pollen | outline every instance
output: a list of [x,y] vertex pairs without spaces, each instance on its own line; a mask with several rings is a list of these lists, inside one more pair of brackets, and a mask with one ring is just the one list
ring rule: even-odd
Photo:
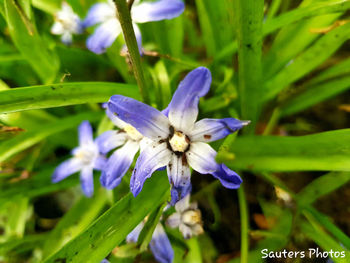
[[137,131],[133,126],[128,124],[124,127],[124,131],[126,132],[130,139],[135,140],[133,141],[138,141],[142,139],[143,138],[142,134]]
[[188,148],[189,144],[188,140],[186,137],[186,135],[181,132],[176,131],[173,136],[169,141],[171,147],[173,151],[178,152],[183,152]]
[[188,225],[193,225],[202,223],[201,222],[201,215],[200,210],[196,209],[198,210],[189,210],[183,213],[182,218],[183,222]]

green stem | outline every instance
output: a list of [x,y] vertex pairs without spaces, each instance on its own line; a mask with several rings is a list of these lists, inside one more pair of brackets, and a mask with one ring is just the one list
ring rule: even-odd
[[279,108],[275,108],[269,121],[263,133],[263,135],[269,135],[273,133],[274,129],[276,126],[279,120],[280,116],[280,112]]
[[117,8],[117,13],[122,29],[126,44],[129,53],[132,66],[135,78],[137,82],[142,98],[145,103],[149,103],[149,98],[148,94],[145,80],[142,69],[141,59],[138,46],[133,28],[132,21],[128,5],[125,0],[114,0]]
[[242,184],[238,190],[238,195],[240,212],[241,226],[241,263],[248,263],[249,240],[248,234],[248,230],[249,226],[248,227],[249,221],[248,212],[247,201],[245,197],[245,195],[243,186]]
[[253,121],[250,125],[243,130],[250,134],[254,133],[256,122],[257,121],[261,103],[262,71],[261,61],[262,51],[262,28],[264,1],[262,0],[235,0],[236,19],[238,47],[239,75],[239,86],[242,117],[243,119],[247,119]]

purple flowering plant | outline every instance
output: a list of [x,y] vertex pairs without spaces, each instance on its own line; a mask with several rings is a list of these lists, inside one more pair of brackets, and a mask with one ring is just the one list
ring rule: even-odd
[[335,262],[350,262],[348,199],[350,141],[348,116],[349,106],[347,92],[350,86],[348,52],[350,0],[302,0],[298,1],[260,0],[36,0],[30,1],[0,0],[0,262],[88,262],[158,262],[162,263],[215,262],[278,262],[291,255],[286,261]]

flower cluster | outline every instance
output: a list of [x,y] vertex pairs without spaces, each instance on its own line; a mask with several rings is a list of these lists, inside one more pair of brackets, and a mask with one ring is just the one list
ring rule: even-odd
[[[202,234],[203,232],[200,210],[197,209],[197,204],[195,203],[190,204],[190,193],[188,193],[185,198],[176,203],[175,208],[176,212],[168,218],[166,222],[169,227],[174,228],[178,227],[184,238],[188,238]],[[169,263],[173,262],[174,254],[171,244],[161,223],[162,222],[158,222],[149,245],[152,252],[157,261],[161,263]],[[125,240],[129,243],[136,243],[141,232],[147,220],[148,219],[144,219],[139,225],[138,224],[132,232],[131,231]]]
[[[195,203],[190,204],[191,180],[191,167],[200,174],[211,174],[221,182],[224,187],[232,189],[238,188],[243,181],[238,175],[223,164],[218,164],[215,159],[217,153],[208,143],[223,138],[247,125],[250,121],[241,121],[233,118],[215,119],[203,119],[197,122],[199,99],[207,94],[210,88],[211,80],[211,73],[207,68],[199,67],[188,74],[179,85],[166,109],[161,112],[150,106],[130,98],[119,95],[113,95],[105,106],[107,115],[118,129],[104,132],[93,141],[92,128],[86,120],[79,126],[79,146],[72,151],[73,157],[57,167],[53,176],[53,182],[60,181],[69,175],[81,170],[82,189],[86,196],[91,196],[93,192],[93,170],[101,170],[100,182],[105,188],[112,189],[117,186],[132,164],[135,155],[140,151],[130,181],[130,189],[134,196],[139,194],[147,178],[151,177],[156,170],[166,168],[171,188],[171,200],[170,205],[175,205],[176,212],[168,218],[167,225],[172,228],[178,227],[186,239],[203,232],[200,212]],[[173,250],[161,224],[158,224],[152,238],[150,248],[158,262],[172,262],[173,256]],[[142,221],[127,238],[128,242],[136,242],[144,223]],[[104,156],[109,153],[108,159]]]
[[[87,39],[86,44],[88,49],[96,54],[100,54],[106,51],[107,48],[111,46],[116,39],[122,32],[121,26],[117,14],[116,6],[113,0],[107,0],[107,1],[94,4],[89,10],[85,19],[81,21],[77,14],[75,14],[70,6],[64,1],[62,5],[62,9],[54,16],[56,21],[51,30],[52,34],[62,35],[61,39],[63,43],[68,44],[72,43],[72,34],[78,34],[82,33],[83,29],[93,26],[98,25],[93,34]],[[184,10],[184,3],[180,0],[160,0],[153,2],[141,2],[138,0],[133,3],[131,10],[131,15],[133,23],[133,26],[140,52],[142,49],[141,45],[142,41],[141,32],[137,24],[168,19],[172,19],[182,14]]]
[[191,167],[200,174],[211,174],[221,182],[226,188],[235,189],[239,187],[242,181],[238,175],[223,164],[218,164],[215,160],[217,152],[207,143],[223,138],[247,125],[249,121],[241,121],[233,118],[217,119],[204,119],[196,122],[198,111],[199,98],[205,96],[210,89],[211,79],[211,73],[207,68],[199,67],[188,74],[180,84],[167,108],[162,112],[145,104],[130,98],[119,95],[111,96],[107,108],[122,120],[131,125],[149,140],[137,159],[130,183],[130,188],[135,197],[142,189],[144,182],[159,168],[166,167],[170,183],[173,189],[180,192],[178,196],[184,197],[183,191],[190,186]]

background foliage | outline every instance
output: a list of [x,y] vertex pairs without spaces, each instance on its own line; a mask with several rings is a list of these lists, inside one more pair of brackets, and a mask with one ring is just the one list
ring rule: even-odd
[[[219,152],[217,159],[243,175],[244,183],[238,191],[226,190],[209,176],[193,174],[193,199],[198,201],[203,214],[205,234],[184,242],[177,231],[166,229],[176,253],[174,262],[262,262],[260,250],[264,248],[273,249],[306,250],[310,247],[319,247],[324,250],[350,251],[349,197],[350,163],[349,110],[350,67],[349,52],[350,25],[348,19],[350,0],[220,0],[186,0],[186,13],[173,20],[142,24],[143,42],[146,53],[141,59],[152,105],[161,110],[166,107],[177,85],[187,72],[199,66],[207,66],[212,72],[213,82],[210,94],[201,100],[200,111],[201,116],[220,118],[229,116],[252,120],[250,127],[237,137],[233,135],[213,145]],[[61,0],[0,0],[0,257],[1,262],[98,262],[109,255],[110,262],[133,262],[135,257],[143,262],[153,261],[150,252],[140,254],[141,250],[124,243],[125,236],[149,213],[156,213],[169,198],[168,183],[164,172],[152,177],[136,199],[128,191],[129,172],[119,187],[109,193],[100,187],[96,176],[95,196],[90,199],[81,196],[78,177],[74,176],[53,185],[50,178],[54,168],[69,155],[69,150],[77,144],[76,128],[82,120],[90,120],[96,126],[96,135],[112,127],[99,104],[106,101],[113,93],[141,99],[127,58],[118,55],[124,41],[121,36],[104,55],[95,55],[86,49],[85,40],[89,32],[76,37],[72,46],[63,46],[57,37],[49,34],[54,14],[61,7]],[[83,18],[95,0],[68,0],[75,11]],[[144,249],[149,241],[146,237],[140,247]],[[333,262],[349,262],[344,259],[333,258]]]

